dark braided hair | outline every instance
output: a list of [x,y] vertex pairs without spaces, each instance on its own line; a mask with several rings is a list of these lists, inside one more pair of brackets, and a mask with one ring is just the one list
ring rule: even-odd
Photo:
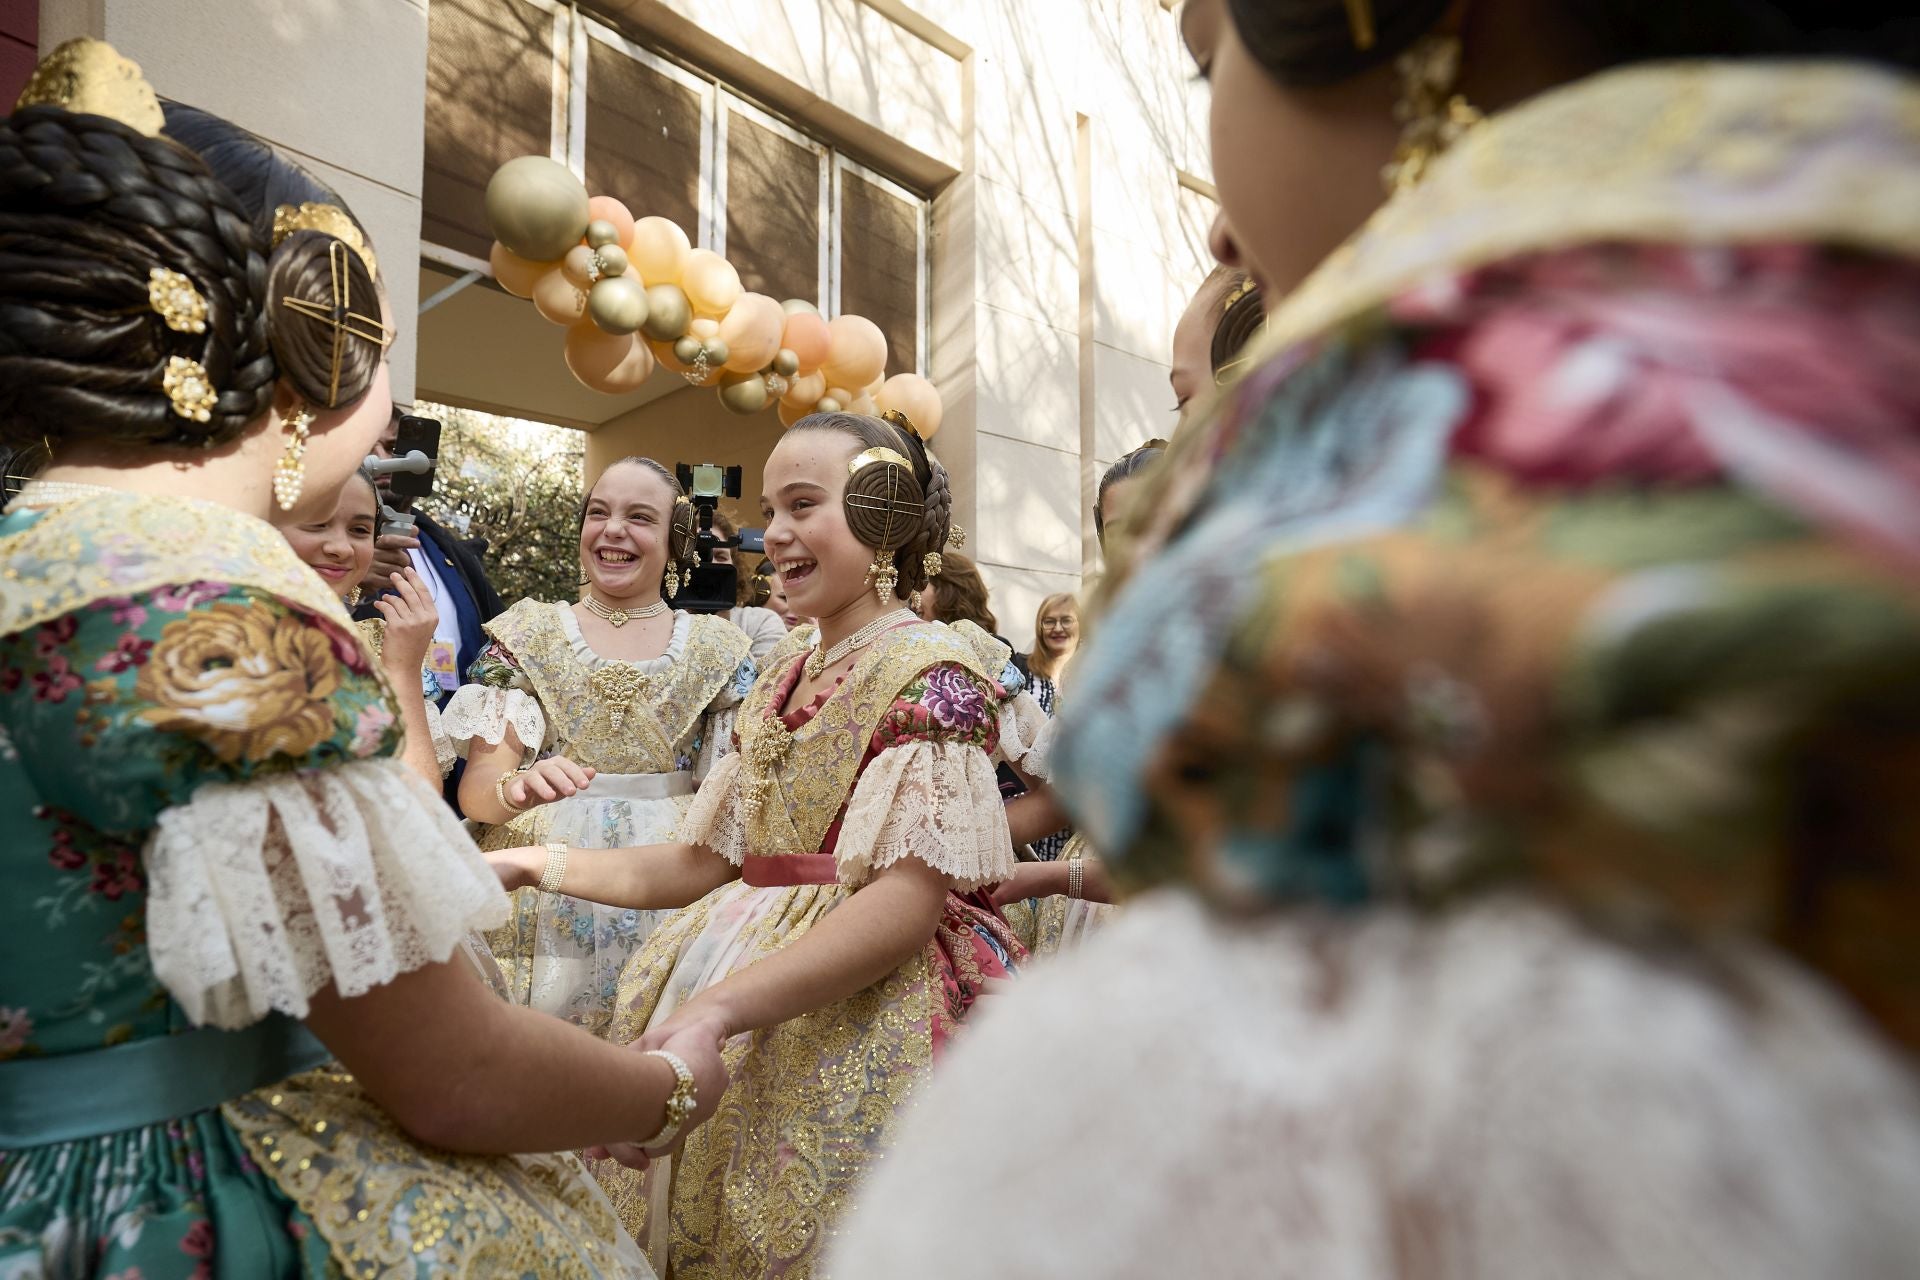
[[1102,476],[1097,486],[1094,513],[1097,541],[1105,549],[1104,496],[1112,485],[1135,476],[1161,457],[1169,446],[1167,440],[1156,438],[1147,441],[1112,464]]
[[[930,584],[924,561],[928,553],[944,552],[951,519],[952,497],[948,474],[916,432],[884,418],[846,412],[807,415],[795,422],[789,431],[839,431],[859,441],[862,448],[890,448],[908,459],[918,492],[901,495],[923,504],[919,523],[894,550],[893,559],[898,577],[896,591],[902,598]],[[869,546],[876,545],[870,537],[861,537]]]
[[[1920,20],[1896,15],[1900,7],[1850,0],[1614,0],[1595,4],[1559,0],[1554,11],[1598,67],[1670,58],[1832,56],[1855,57],[1909,70],[1920,64]],[[1279,83],[1298,86],[1326,85],[1349,79],[1393,59],[1438,25],[1453,0],[1371,0],[1375,41],[1364,51],[1356,45],[1345,0],[1226,0],[1237,35],[1252,57]]]
[[[274,250],[270,237],[272,210],[249,203],[241,189],[269,199],[283,189],[338,206],[338,198],[242,129],[204,113],[190,112],[201,137],[227,140],[227,168],[244,151],[251,171],[277,174],[273,182],[235,184],[194,150],[168,138],[150,138],[106,117],[34,105],[0,123],[0,444],[80,440],[152,447],[216,447],[238,437],[269,408],[277,377],[285,376],[306,399],[331,408],[355,403],[370,389],[383,354],[382,344],[349,338],[335,374],[332,324],[284,307],[286,298],[303,299],[335,314],[332,235],[298,233]],[[173,331],[148,303],[149,272],[161,267],[185,275],[207,304],[205,333]],[[176,414],[161,382],[170,357],[198,360],[219,396],[205,424]],[[343,266],[355,309],[365,314],[379,307],[373,279],[355,254]]]

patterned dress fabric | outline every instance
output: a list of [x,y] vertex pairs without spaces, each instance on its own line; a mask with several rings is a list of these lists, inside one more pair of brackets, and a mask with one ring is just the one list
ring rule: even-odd
[[[333,1064],[277,1080],[231,1050],[167,1056],[226,1027],[239,1045],[274,1020],[300,1019],[324,986],[348,997],[455,954],[469,930],[503,921],[507,904],[482,857],[436,796],[396,760],[401,733],[387,688],[339,602],[268,525],[211,503],[123,494],[39,507],[17,503],[0,524],[0,808],[8,835],[0,855],[0,1130],[19,1135],[0,1148],[0,1276],[136,1278],[505,1274],[650,1276],[595,1185],[571,1156],[454,1157],[419,1146]],[[75,1109],[88,1133],[44,1142],[31,1131]],[[184,1111],[165,1101],[207,1092],[206,1075],[243,1083]],[[168,1117],[118,1127],[100,1117],[145,1109]],[[60,1078],[93,1081],[90,1097],[62,1098]],[[37,1087],[42,1115],[23,1105]]]
[[[598,773],[585,792],[534,808],[478,835],[486,850],[561,841],[580,848],[630,848],[671,841],[691,802],[697,781],[730,747],[732,711],[756,675],[744,634],[723,619],[677,612],[668,648],[659,658],[638,662],[605,660],[588,646],[570,606],[524,599],[484,626],[491,641],[446,709],[444,722],[459,752],[467,754],[475,737],[498,744],[511,724],[531,759],[561,755]],[[615,908],[525,888],[514,893],[512,918],[486,937],[513,999],[605,1035],[619,975],[641,942],[668,913]]]
[[[1013,857],[993,771],[1004,723],[1018,736],[999,675],[1007,669],[1006,650],[979,631],[915,622],[882,634],[838,684],[807,705],[779,712],[799,680],[812,628],[794,633],[777,651],[739,713],[740,752],[723,761],[698,798],[681,834],[716,849],[746,873],[673,917],[650,937],[623,975],[613,1038],[635,1039],[704,989],[782,950],[851,898],[873,875],[910,856],[946,874],[954,886],[933,939],[898,970],[848,999],[731,1041],[724,1050],[733,1081],[715,1116],[692,1135],[679,1155],[641,1174],[596,1167],[621,1213],[658,1266],[683,1280],[811,1276],[861,1177],[891,1142],[895,1119],[966,1016],[986,979],[1009,975],[1023,954],[1003,922],[973,891],[1009,875]],[[795,853],[830,858],[822,882],[755,887],[757,863]],[[767,756],[768,741],[784,742],[783,753]]]
[[[1140,503],[1149,516],[1116,570],[1053,751],[1055,785],[1117,875],[1145,893],[1105,932],[1012,995],[928,1093],[848,1231],[837,1280],[974,1273],[926,1243],[941,1223],[986,1223],[1013,1242],[996,1275],[1848,1277],[1911,1277],[1920,1246],[1920,1096],[1910,1056],[1920,1037],[1920,333],[1920,86],[1858,65],[1665,64],[1617,70],[1533,99],[1477,129],[1277,308],[1248,376],[1177,440]],[[1057,1159],[1036,1177],[1027,1150],[982,1155],[977,1124],[986,1111]],[[1006,1090],[1008,1079],[1072,1082],[1052,1092]]]

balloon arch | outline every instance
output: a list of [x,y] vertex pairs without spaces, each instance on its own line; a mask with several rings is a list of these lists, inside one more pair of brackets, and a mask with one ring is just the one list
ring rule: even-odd
[[566,327],[565,361],[576,378],[591,389],[615,395],[636,390],[659,363],[698,386],[716,386],[723,406],[739,414],[757,413],[773,402],[785,426],[808,413],[845,409],[856,412],[901,411],[930,440],[940,425],[943,404],[935,386],[915,373],[884,376],[888,345],[879,327],[861,315],[824,319],[811,303],[744,292],[738,271],[720,254],[693,247],[685,231],[667,218],[634,216],[617,198],[590,195],[570,169],[545,156],[523,156],[501,166],[489,181],[484,204],[494,237],[490,258],[494,278],[508,292],[530,300],[545,319]]

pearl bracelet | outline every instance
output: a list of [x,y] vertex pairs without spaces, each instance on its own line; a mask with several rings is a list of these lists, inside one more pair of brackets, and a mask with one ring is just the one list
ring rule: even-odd
[[685,1123],[697,1107],[696,1079],[686,1062],[676,1054],[663,1049],[655,1049],[643,1055],[659,1058],[667,1063],[676,1077],[675,1087],[664,1103],[664,1124],[658,1132],[640,1144],[643,1149],[656,1149],[666,1146],[676,1139]]
[[502,808],[512,815],[518,815],[526,810],[515,806],[506,798],[505,787],[508,782],[529,770],[530,766],[524,766],[506,771],[499,775],[494,785],[497,800]]
[[564,878],[570,846],[562,842],[550,842],[545,845],[547,858],[538,888],[543,893],[559,893]]
[[1083,898],[1083,875],[1084,871],[1082,859],[1076,858],[1069,859],[1067,897],[1077,900]]

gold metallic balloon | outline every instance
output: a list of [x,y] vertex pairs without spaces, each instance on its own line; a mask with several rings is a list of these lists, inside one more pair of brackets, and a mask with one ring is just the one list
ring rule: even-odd
[[620,276],[626,273],[629,265],[627,253],[617,243],[598,247],[596,253],[601,276]]
[[840,412],[843,407],[841,402],[831,397],[822,397],[813,408],[815,413],[833,413]]
[[799,366],[799,359],[796,353],[790,349],[782,348],[776,354],[772,363],[772,367],[775,372],[785,378],[792,378],[798,374]]
[[745,415],[758,412],[765,408],[770,399],[765,382],[757,373],[728,374],[721,381],[719,395],[722,405],[732,412]]
[[594,219],[587,224],[585,235],[587,245],[596,250],[617,244],[619,240],[618,228],[610,221],[603,219]]
[[692,319],[692,308],[683,290],[672,284],[655,284],[647,289],[648,317],[645,326],[646,337],[658,341],[673,341],[686,335]]
[[512,252],[532,261],[557,261],[583,237],[589,220],[588,195],[582,183],[564,166],[547,157],[530,155],[517,158],[501,166],[490,179],[485,196],[485,213],[496,238]]
[[587,310],[595,325],[606,333],[626,335],[636,332],[647,318],[647,304],[645,292],[635,280],[623,276],[602,279],[594,284],[587,297]]
[[700,340],[690,335],[684,335],[673,342],[673,356],[684,365],[692,365],[697,361],[704,347]]
[[730,349],[726,342],[716,337],[705,341],[704,345],[709,365],[717,368],[725,364],[730,355]]

